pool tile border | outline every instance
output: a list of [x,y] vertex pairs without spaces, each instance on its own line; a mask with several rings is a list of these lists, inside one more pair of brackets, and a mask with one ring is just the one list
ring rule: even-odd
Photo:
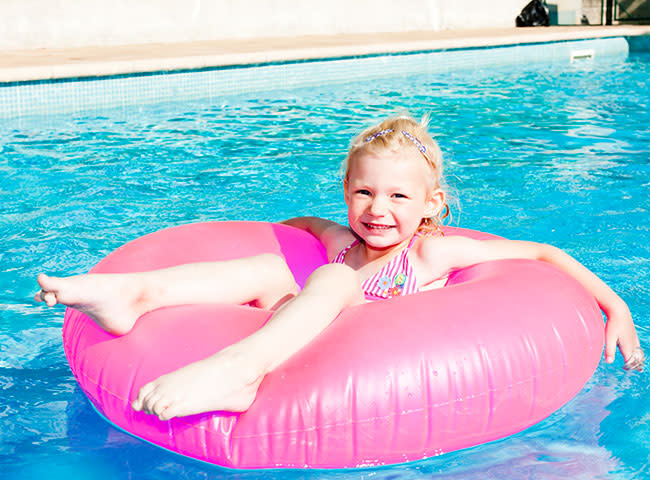
[[23,117],[73,114],[119,108],[127,108],[172,101],[209,100],[221,97],[282,89],[292,89],[362,80],[377,80],[398,76],[406,72],[410,74],[438,74],[461,70],[475,70],[527,63],[568,63],[572,61],[603,57],[626,57],[629,51],[628,39],[621,37],[591,39],[489,47],[467,48],[388,54],[379,54],[315,60],[278,62],[253,65],[216,67],[197,70],[171,71],[90,78],[19,82],[0,84],[0,118],[7,119]]

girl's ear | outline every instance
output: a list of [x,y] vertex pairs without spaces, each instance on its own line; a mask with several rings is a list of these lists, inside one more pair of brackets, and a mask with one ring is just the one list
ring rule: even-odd
[[441,212],[444,207],[446,200],[446,196],[445,192],[441,189],[437,189],[430,193],[426,203],[425,217],[429,218],[438,216]]
[[349,205],[350,196],[349,189],[349,183],[347,178],[346,177],[343,181],[344,198],[346,205]]

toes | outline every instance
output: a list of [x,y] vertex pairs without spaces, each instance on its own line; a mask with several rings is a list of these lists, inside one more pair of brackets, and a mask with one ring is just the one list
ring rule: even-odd
[[168,406],[158,415],[158,418],[162,421],[166,421],[170,420],[175,417],[178,416],[176,407],[173,404]]
[[58,302],[56,295],[52,292],[44,292],[46,293],[41,293],[41,297],[49,308],[57,304]]
[[37,281],[42,290],[35,294],[34,299],[39,302],[45,302],[47,306],[51,307],[57,304],[58,300],[56,294],[55,282],[52,282],[52,277],[49,277],[42,273],[37,276]]
[[155,415],[162,420],[166,420],[165,416],[166,412],[170,406],[170,400],[167,398],[158,398],[158,399],[152,408],[151,414]]
[[154,414],[154,407],[161,397],[160,386],[156,383],[152,382],[151,386],[148,392],[144,395],[143,402],[143,407],[146,412],[150,414]]
[[34,300],[37,302],[45,302],[48,307],[52,307],[58,303],[58,300],[54,292],[52,292],[41,290],[34,295]]
[[155,388],[155,382],[151,382],[141,387],[136,398],[132,403],[132,408],[137,411],[141,411],[146,410],[148,405],[146,401],[148,396],[151,395]]
[[143,411],[148,414],[153,415],[155,414],[154,409],[155,404],[159,400],[159,396],[157,394],[153,393],[148,396],[143,402]]
[[45,291],[52,290],[53,288],[52,281],[52,277],[50,277],[45,274],[42,273],[37,276],[37,281],[40,287]]
[[169,396],[164,394],[156,381],[149,383],[142,387],[136,399],[132,404],[132,407],[137,411],[143,411],[148,414],[157,416],[160,418],[171,403]]
[[157,416],[160,420],[165,421],[177,416],[172,397],[165,395],[157,381],[153,381],[143,386],[140,390],[137,397],[131,404],[132,408],[137,411],[142,411],[148,414]]

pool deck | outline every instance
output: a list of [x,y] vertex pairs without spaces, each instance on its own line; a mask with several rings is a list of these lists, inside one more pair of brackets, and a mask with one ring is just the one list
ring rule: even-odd
[[288,61],[356,56],[373,54],[480,47],[625,36],[650,35],[650,26],[594,26],[519,28],[445,31],[419,31],[400,33],[364,34],[223,40],[167,44],[159,44],[4,51],[0,52],[0,83],[103,76],[162,71],[168,71]]

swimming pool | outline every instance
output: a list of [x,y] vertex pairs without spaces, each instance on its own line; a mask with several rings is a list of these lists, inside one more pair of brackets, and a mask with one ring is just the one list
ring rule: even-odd
[[2,278],[0,329],[0,464],[5,478],[233,478],[537,478],[638,478],[648,474],[650,454],[647,374],[625,374],[619,358],[615,366],[601,365],[584,390],[564,408],[525,432],[493,443],[411,464],[350,472],[234,472],[205,465],[156,449],[110,427],[94,413],[76,386],[62,353],[60,333],[63,311],[31,304],[37,272],[83,273],[107,253],[128,240],[163,227],[195,221],[230,219],[273,220],[308,213],[345,221],[345,212],[337,174],[350,136],[376,118],[407,108],[413,115],[432,114],[432,128],[446,155],[447,177],[458,203],[453,209],[454,223],[514,238],[533,239],[561,246],[594,270],[627,300],[637,321],[642,342],[648,339],[650,252],[650,232],[647,225],[650,196],[648,148],[650,54],[640,52],[625,58],[607,58],[557,65],[544,64],[385,77],[380,80],[232,95],[71,114],[5,121],[0,128],[0,233],[3,239],[0,260]]

